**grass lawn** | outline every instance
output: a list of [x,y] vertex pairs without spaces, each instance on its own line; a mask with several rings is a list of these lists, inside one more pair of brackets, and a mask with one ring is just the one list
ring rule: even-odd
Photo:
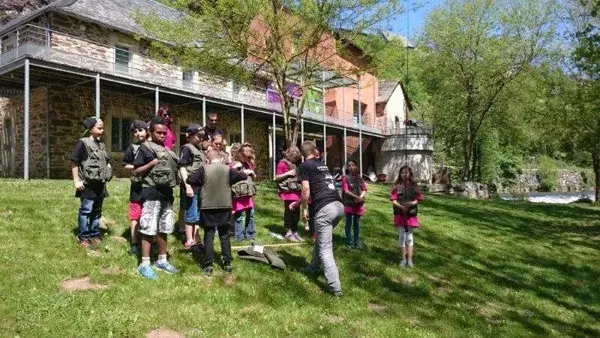
[[[361,227],[363,250],[351,250],[343,246],[343,224],[335,230],[335,254],[340,270],[344,297],[337,299],[324,292],[324,277],[312,278],[300,272],[310,257],[311,246],[285,247],[278,251],[288,265],[288,271],[276,271],[259,263],[234,260],[234,281],[226,283],[220,267],[212,278],[204,278],[193,256],[182,251],[175,238],[170,239],[171,260],[182,272],[176,275],[159,274],[159,281],[145,281],[136,273],[137,258],[127,255],[128,246],[121,238],[127,231],[128,180],[118,180],[109,184],[110,197],[105,200],[104,213],[109,229],[101,255],[92,257],[76,244],[74,236],[78,203],[70,181],[24,181],[2,180],[0,186],[0,337],[74,336],[140,336],[159,328],[172,330],[189,336],[510,336],[539,335],[600,336],[600,221],[598,208],[579,205],[538,205],[516,202],[463,200],[449,197],[427,196],[420,210],[422,226],[415,234],[415,269],[399,268],[397,254],[397,237],[388,200],[389,186],[371,186]],[[282,207],[273,184],[260,185],[256,216],[259,239],[266,243],[278,241],[268,235],[269,231],[282,232]],[[60,285],[63,280],[86,276],[104,288],[92,291],[63,292]]]

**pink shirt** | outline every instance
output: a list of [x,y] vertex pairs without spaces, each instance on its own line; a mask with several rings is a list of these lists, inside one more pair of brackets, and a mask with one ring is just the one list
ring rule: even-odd
[[[300,200],[301,196],[301,192],[299,191],[279,191],[279,196],[281,200],[286,201],[296,201]],[[276,175],[280,175],[290,170],[288,166],[284,161],[280,161],[277,166],[276,169]]]
[[[405,225],[411,227],[419,227],[419,222],[417,217],[415,216],[398,215],[394,215],[394,225],[397,227],[401,227]],[[391,193],[390,198],[391,201],[397,200],[398,196],[398,191],[395,186]],[[424,198],[423,194],[418,190],[415,200],[421,202]]]
[[[344,208],[344,212],[347,214],[351,214],[360,216],[364,215],[365,208],[364,207],[364,202],[363,204],[355,205],[345,205]],[[346,191],[350,190],[350,186],[346,176],[342,176],[341,182],[342,194]],[[367,191],[367,186],[363,179],[362,181],[361,179],[361,191]]]
[[167,149],[172,150],[176,142],[176,137],[170,127],[168,128],[167,129],[167,133],[166,138],[164,144]]
[[[254,201],[252,196],[243,196],[245,197],[233,198],[232,201],[232,209],[236,212],[238,212],[254,208]],[[243,169],[248,169],[255,170],[256,166],[250,163],[242,163],[243,167]],[[231,162],[230,167],[234,166],[236,162]]]

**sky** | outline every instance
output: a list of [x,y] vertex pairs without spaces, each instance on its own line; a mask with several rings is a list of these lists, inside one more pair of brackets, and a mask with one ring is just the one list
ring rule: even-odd
[[[442,4],[444,0],[402,0],[405,12],[395,18],[392,23],[392,31],[397,34],[407,36],[407,16],[408,14],[409,34],[409,40],[414,41],[415,36],[423,25],[427,15],[433,8]],[[407,7],[409,10],[405,11]]]

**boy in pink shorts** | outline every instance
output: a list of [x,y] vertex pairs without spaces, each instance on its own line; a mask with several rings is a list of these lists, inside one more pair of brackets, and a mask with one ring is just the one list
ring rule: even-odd
[[142,183],[141,184],[142,177],[138,176],[133,173],[134,168],[133,163],[138,153],[139,147],[147,140],[147,131],[148,127],[146,123],[140,120],[136,120],[131,124],[130,129],[132,133],[133,142],[125,152],[123,159],[124,169],[131,172],[131,181],[128,216],[130,223],[131,239],[130,254],[137,255],[140,251],[139,221],[141,217],[143,201],[141,197]]

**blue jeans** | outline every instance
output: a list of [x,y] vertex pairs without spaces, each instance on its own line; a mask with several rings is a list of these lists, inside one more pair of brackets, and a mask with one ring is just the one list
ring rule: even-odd
[[78,217],[78,236],[80,240],[87,240],[101,235],[99,227],[102,211],[103,197],[100,198],[92,199],[81,198],[81,204]]
[[[349,245],[360,246],[359,233],[360,216],[351,214],[346,214],[345,231],[345,237],[346,235],[345,243]],[[354,233],[354,240],[352,240],[352,233],[352,229]]]
[[180,205],[184,212],[184,220],[185,224],[190,225],[198,225],[200,218],[200,214],[198,206],[198,193],[194,193],[196,194],[191,198],[184,194],[180,198]]
[[[234,214],[235,224],[234,226],[235,230],[235,236],[236,240],[241,241],[245,239],[254,239],[255,229],[254,215],[255,211],[254,208],[237,212]],[[241,225],[245,219],[245,226]]]

